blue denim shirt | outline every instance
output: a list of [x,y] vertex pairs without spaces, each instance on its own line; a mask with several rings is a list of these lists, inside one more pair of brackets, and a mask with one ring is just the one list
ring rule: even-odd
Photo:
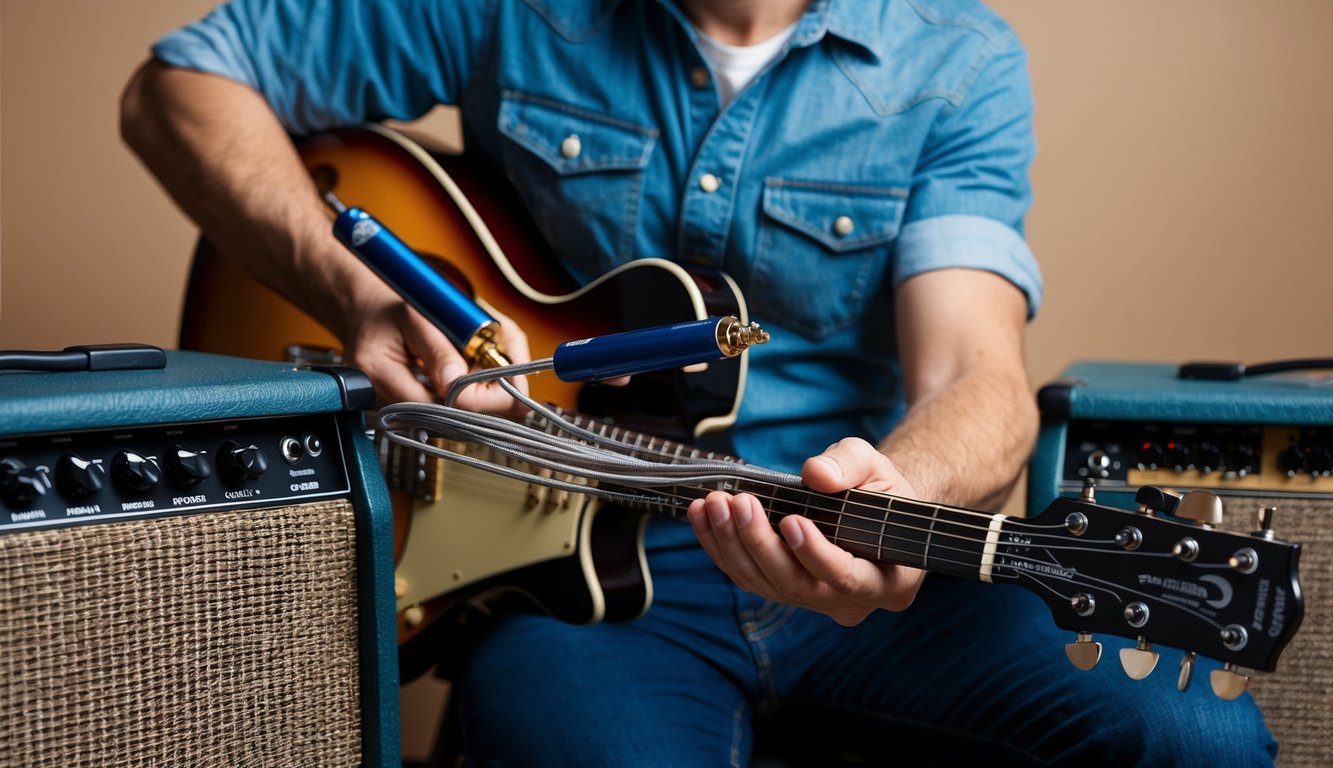
[[[879,441],[904,412],[892,290],[913,274],[960,266],[997,273],[1025,292],[1032,313],[1041,299],[1041,276],[1022,235],[1030,194],[1027,171],[1034,152],[1026,56],[1012,31],[979,3],[962,0],[813,0],[780,55],[723,111],[692,27],[672,0],[238,0],[156,43],[154,54],[170,63],[236,78],[262,92],[287,127],[298,134],[369,119],[418,117],[439,102],[461,107],[468,150],[486,153],[520,189],[540,226],[576,276],[587,280],[626,260],[649,256],[719,267],[739,282],[753,318],[773,332],[771,343],[753,349],[742,408],[731,436],[736,450],[750,461],[789,470],[845,435]],[[562,140],[577,134],[582,150],[570,159],[561,152]]]

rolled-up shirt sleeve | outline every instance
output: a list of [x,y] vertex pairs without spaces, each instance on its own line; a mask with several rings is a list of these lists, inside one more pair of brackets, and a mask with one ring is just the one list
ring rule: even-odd
[[288,130],[301,134],[367,120],[416,118],[435,105],[456,103],[489,46],[492,3],[481,1],[435,2],[428,0],[377,2],[370,0],[234,0],[213,10],[207,17],[161,38],[152,48],[153,56],[171,65],[215,74],[246,84],[262,95]]
[[978,64],[977,75],[959,102],[942,111],[930,134],[913,179],[902,229],[895,245],[892,276],[894,287],[918,273],[947,268],[970,268],[994,272],[1014,284],[1027,297],[1029,318],[1035,315],[1042,299],[1042,281],[1038,265],[1024,238],[1024,218],[1032,200],[1028,170],[1036,151],[1032,127],[1032,98],[1025,53],[1012,33],[996,36]]

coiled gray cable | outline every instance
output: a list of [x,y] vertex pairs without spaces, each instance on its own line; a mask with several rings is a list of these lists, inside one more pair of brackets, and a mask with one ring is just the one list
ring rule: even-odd
[[[473,372],[457,380],[446,395],[445,404],[403,402],[380,409],[376,426],[387,440],[430,456],[445,459],[513,479],[574,493],[589,493],[620,502],[654,502],[653,494],[635,493],[635,489],[651,490],[683,486],[708,487],[731,491],[739,481],[749,480],[789,487],[803,487],[799,476],[753,465],[705,457],[677,456],[670,452],[655,451],[582,428],[558,412],[531,399],[509,381],[510,377],[550,370],[551,360],[547,359]],[[463,410],[451,405],[466,386],[495,380],[511,395],[534,412],[527,420],[552,430],[494,415]],[[484,447],[519,464],[499,462],[429,443],[431,436]]]

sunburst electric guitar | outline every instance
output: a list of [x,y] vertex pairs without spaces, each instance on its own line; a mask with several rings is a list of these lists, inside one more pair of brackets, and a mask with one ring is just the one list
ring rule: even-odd
[[[1297,571],[1299,548],[1262,533],[1251,538],[1214,529],[1217,501],[1203,494],[1178,502],[1149,490],[1141,515],[1076,499],[1060,499],[1031,521],[854,490],[831,496],[744,481],[734,487],[763,497],[774,523],[787,514],[807,515],[837,543],[861,557],[1028,588],[1049,604],[1055,623],[1077,634],[1066,650],[1075,665],[1089,668],[1100,653],[1093,632],[1132,638],[1138,645],[1121,653],[1128,673],[1146,675],[1155,661],[1152,643],[1189,649],[1230,665],[1211,681],[1222,696],[1240,695],[1246,669],[1272,670],[1304,613]],[[439,658],[439,647],[489,594],[521,594],[561,620],[578,623],[632,619],[651,602],[651,582],[641,548],[644,515],[605,507],[596,490],[573,494],[426,457],[381,440],[381,456],[394,499],[400,654],[405,679],[420,674]],[[398,133],[373,127],[319,135],[298,146],[315,179],[345,202],[370,211],[462,288],[523,325],[535,357],[547,356],[564,340],[727,313],[747,320],[741,294],[725,275],[692,271],[662,260],[638,260],[579,290],[555,269],[515,202],[481,183],[458,158],[433,155]],[[576,387],[540,374],[529,383],[536,398],[584,412],[573,417],[581,425],[634,444],[646,457],[712,456],[662,434],[687,440],[732,422],[744,376],[744,355],[701,372],[637,378],[630,388]],[[182,348],[270,359],[317,358],[337,343],[327,331],[202,244],[195,257],[182,327]],[[673,516],[708,486],[640,491],[636,509]],[[509,461],[469,446],[454,445],[487,461]]]
[[[632,329],[733,314],[748,323],[743,296],[728,275],[652,258],[635,260],[579,287],[559,267],[511,190],[493,183],[460,156],[432,152],[400,132],[372,125],[315,135],[298,143],[298,151],[320,190],[332,191],[343,203],[368,210],[464,292],[515,321],[526,332],[534,358],[547,357],[564,341]],[[492,590],[499,583],[541,597],[553,612],[575,623],[632,618],[647,608],[652,593],[640,546],[640,520],[628,515],[597,515],[594,508],[577,515],[551,515],[543,526],[509,526],[490,504],[484,490],[447,486],[442,464],[381,441],[381,459],[394,502],[395,551],[400,596],[399,637],[403,644],[453,611],[465,597]],[[339,342],[330,332],[273,291],[253,279],[204,240],[195,251],[183,312],[180,348],[221,354],[302,363],[328,363],[337,359]],[[529,378],[534,398],[641,431],[685,441],[731,425],[746,377],[744,355],[694,370],[635,377],[628,387],[584,386],[562,382],[549,373]],[[414,574],[441,564],[446,568],[445,589],[426,588]]]

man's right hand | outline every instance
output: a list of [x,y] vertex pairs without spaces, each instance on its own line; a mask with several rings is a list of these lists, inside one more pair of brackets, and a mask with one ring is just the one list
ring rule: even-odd
[[[412,401],[427,402],[443,398],[454,381],[469,371],[469,364],[441,331],[380,282],[378,288],[365,291],[361,300],[353,300],[346,314],[343,337],[346,363],[363,371],[374,381],[379,398],[388,402]],[[507,414],[520,408],[517,402],[495,382],[470,386],[462,391],[455,403],[461,409]],[[511,363],[529,362],[530,354],[526,334],[508,317],[492,311],[500,325],[499,341]],[[527,382],[520,378],[515,383],[522,392],[527,392]],[[428,386],[417,377],[423,372],[429,380]],[[378,282],[378,278],[369,273],[369,279]]]
[[[367,372],[384,401],[431,401],[443,396],[467,366],[448,340],[334,238],[327,211],[285,131],[260,95],[245,85],[217,76],[149,61],[135,74],[122,97],[122,136],[215,245],[254,276],[333,331],[343,343],[346,362]],[[457,401],[460,407],[497,412],[515,409],[515,401],[496,384],[469,387]],[[530,359],[526,336],[507,318],[496,317],[501,323],[500,340],[514,363]],[[417,369],[426,371],[430,386],[417,381]]]

